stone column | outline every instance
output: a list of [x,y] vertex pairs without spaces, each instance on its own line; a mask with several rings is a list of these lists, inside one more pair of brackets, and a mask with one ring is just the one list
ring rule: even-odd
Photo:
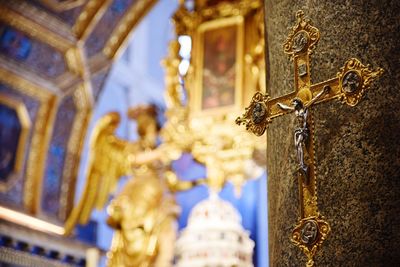
[[[300,9],[304,10],[305,14],[321,32],[321,39],[312,57],[312,82],[316,83],[334,77],[346,60],[355,57],[365,64],[385,68],[385,73],[372,86],[361,103],[353,108],[335,101],[315,106],[313,110],[316,134],[315,143],[319,210],[331,225],[332,230],[316,257],[316,264],[323,267],[354,266],[366,267],[385,266],[400,266],[400,0],[372,0],[368,1],[350,0],[310,0],[306,1],[292,0],[266,0],[267,55],[268,91],[273,98],[293,91],[293,65],[283,52],[282,44],[285,40],[290,27],[295,24],[295,12]],[[294,115],[276,118],[267,131],[268,148],[267,153],[268,168],[269,224],[269,242],[270,266],[305,266],[305,257],[301,251],[290,242],[291,231],[298,219],[298,186],[293,174],[296,168],[293,137]]]

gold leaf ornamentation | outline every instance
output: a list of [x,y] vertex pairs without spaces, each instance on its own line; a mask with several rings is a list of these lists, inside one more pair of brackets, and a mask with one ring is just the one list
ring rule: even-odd
[[260,136],[264,133],[269,123],[270,123],[269,114],[267,103],[270,98],[268,94],[262,94],[261,92],[257,92],[253,97],[249,107],[246,108],[244,114],[236,119],[236,124],[241,125],[243,124],[246,125],[246,130],[253,132],[255,135]]
[[337,76],[339,79],[339,83],[341,94],[342,92],[341,100],[345,103],[351,106],[356,106],[364,95],[366,90],[370,87],[372,82],[383,74],[384,70],[379,67],[374,70],[370,65],[363,65],[359,60],[355,58],[350,58],[345,64],[338,73]]
[[296,12],[297,23],[292,29],[288,36],[288,37],[283,46],[284,47],[284,51],[292,60],[296,55],[306,53],[311,54],[315,48],[320,38],[320,32],[316,27],[312,26],[310,20],[306,19],[302,10]]
[[312,216],[300,220],[296,225],[292,233],[292,237],[291,241],[303,251],[306,255],[308,259],[306,267],[311,267],[315,266],[314,257],[319,248],[327,237],[331,230],[330,226],[328,222],[324,220],[322,216]]

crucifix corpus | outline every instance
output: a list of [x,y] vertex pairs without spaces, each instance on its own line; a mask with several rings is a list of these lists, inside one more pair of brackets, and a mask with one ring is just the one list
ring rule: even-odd
[[319,212],[317,206],[315,162],[314,157],[314,130],[311,110],[314,105],[334,99],[338,99],[351,106],[357,105],[373,81],[384,73],[382,68],[372,69],[369,65],[365,66],[357,59],[353,58],[347,61],[335,78],[315,84],[311,84],[310,57],[320,38],[319,30],[310,24],[309,20],[305,19],[303,10],[296,13],[297,22],[290,32],[284,44],[284,51],[294,63],[294,76],[295,91],[283,96],[271,99],[268,94],[256,93],[253,97],[249,107],[247,107],[244,114],[236,120],[237,125],[245,124],[247,130],[259,136],[263,135],[269,123],[276,117],[294,112],[296,117],[297,125],[294,130],[294,138],[298,167],[297,175],[299,180],[300,210],[300,218],[293,231],[291,239],[293,243],[301,249],[307,256],[307,267],[315,266],[314,257],[318,249],[326,238],[331,229],[329,224]]

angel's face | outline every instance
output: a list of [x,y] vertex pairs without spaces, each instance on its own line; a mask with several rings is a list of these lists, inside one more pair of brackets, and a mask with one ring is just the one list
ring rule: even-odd
[[155,118],[146,114],[142,115],[144,116],[139,116],[137,120],[137,128],[138,134],[141,140],[150,148],[154,148],[156,145],[156,143],[158,135],[157,122]]

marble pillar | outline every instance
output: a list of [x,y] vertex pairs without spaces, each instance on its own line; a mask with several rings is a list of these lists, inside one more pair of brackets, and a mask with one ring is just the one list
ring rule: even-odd
[[[295,24],[295,12],[301,8],[305,14],[321,32],[321,39],[312,57],[312,82],[316,83],[334,77],[346,60],[355,57],[365,64],[384,68],[385,72],[382,77],[375,81],[362,102],[355,107],[350,107],[337,101],[321,104],[314,108],[316,162],[319,210],[331,225],[332,231],[315,258],[317,266],[343,267],[348,266],[361,267],[400,266],[400,0],[372,0],[368,1],[350,0],[266,0],[267,80],[268,90],[271,97],[276,97],[293,91],[293,64],[283,52],[282,45],[286,38],[290,27]],[[306,259],[302,252],[290,242],[291,231],[298,219],[298,186],[293,174],[296,168],[292,130],[294,126],[294,116],[284,116],[274,120],[267,132],[268,147],[267,151],[269,211],[269,242],[270,266],[305,266]]]

